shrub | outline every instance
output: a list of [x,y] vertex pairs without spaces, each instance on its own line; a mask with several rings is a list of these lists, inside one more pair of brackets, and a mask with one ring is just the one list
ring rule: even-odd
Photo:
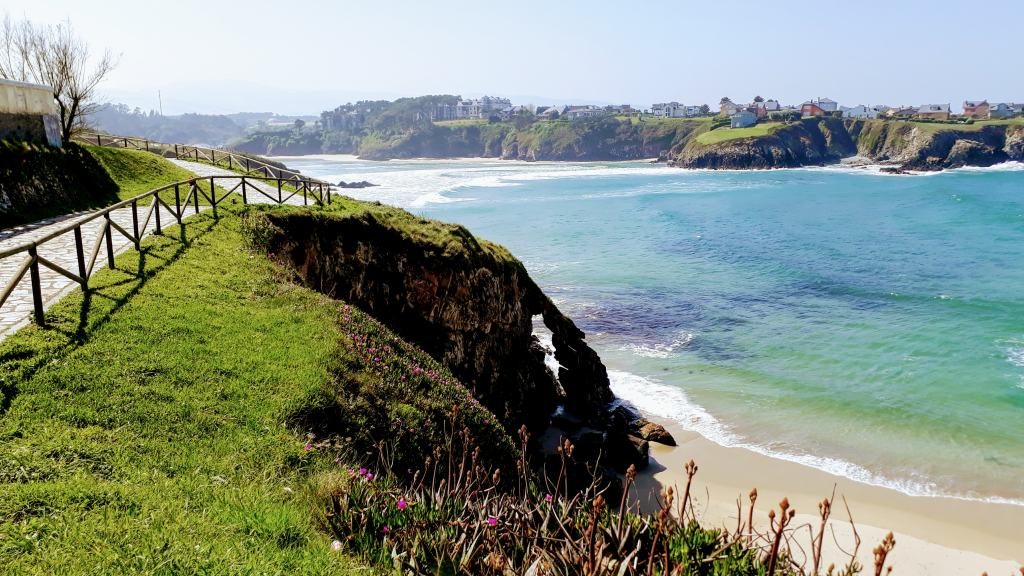
[[[321,485],[320,496],[328,504],[323,516],[323,525],[335,535],[335,547],[347,549],[376,564],[402,574],[511,574],[613,576],[656,574],[691,575],[784,575],[821,574],[821,543],[828,529],[831,504],[827,498],[820,504],[821,527],[791,526],[795,512],[785,499],[769,515],[769,527],[764,533],[752,528],[757,491],[752,491],[747,513],[738,515],[736,530],[703,528],[696,520],[689,492],[698,467],[691,461],[686,468],[688,481],[680,498],[672,487],[663,491],[657,511],[641,514],[632,494],[636,472],[632,467],[626,472],[626,490],[619,502],[609,502],[595,485],[570,497],[564,487],[564,472],[572,461],[574,448],[568,441],[557,450],[564,466],[556,479],[529,480],[521,473],[513,486],[479,463],[480,453],[465,427],[427,458],[410,482],[401,482],[386,466],[379,470],[357,464],[331,476]],[[828,567],[829,575],[851,575],[860,572],[855,550],[845,568]],[[524,429],[519,432],[523,447],[517,469],[525,471],[528,436]],[[799,534],[810,534],[810,546],[806,548],[796,541]],[[876,548],[876,572],[886,561]],[[879,549],[890,551],[894,542],[889,539]]]

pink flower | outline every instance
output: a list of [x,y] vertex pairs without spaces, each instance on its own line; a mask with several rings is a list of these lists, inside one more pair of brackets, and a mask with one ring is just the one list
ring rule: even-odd
[[553,498],[551,494],[546,494],[544,498],[545,500],[545,502],[550,503],[552,502]]
[[396,505],[399,510],[404,510],[407,508],[408,504],[404,497],[401,497],[398,501]]
[[304,446],[304,451],[307,452],[311,451],[313,448],[312,444],[309,442],[307,442]]
[[489,516],[486,521],[488,525],[492,526],[492,527],[497,525],[498,521],[496,517],[490,516]]
[[358,472],[360,476],[366,476],[366,475],[368,472],[367,468],[363,467],[361,467]]
[[388,534],[390,531],[390,530],[389,526],[384,526],[382,529],[382,533],[384,534]]
[[370,481],[371,480],[375,477],[374,476],[372,473],[368,472],[367,472],[365,476],[366,480]]

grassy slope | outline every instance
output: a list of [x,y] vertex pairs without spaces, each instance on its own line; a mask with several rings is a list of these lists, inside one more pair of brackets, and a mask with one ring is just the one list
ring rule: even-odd
[[710,145],[732,140],[744,138],[765,136],[773,133],[785,124],[779,123],[764,123],[745,128],[721,128],[703,133],[698,136],[696,141],[700,144],[705,145]]
[[274,279],[271,263],[243,252],[235,218],[224,218],[217,225],[204,213],[188,228],[194,243],[185,251],[176,240],[155,237],[147,241],[146,278],[136,278],[137,254],[127,254],[118,259],[118,270],[101,272],[91,284],[97,288],[82,316],[82,296],[76,292],[51,309],[49,329],[27,328],[0,345],[0,367],[7,408],[0,421],[0,562],[16,573],[271,573],[280,572],[324,573],[346,567],[347,561],[328,550],[328,541],[314,531],[311,503],[302,497],[311,466],[298,437],[282,425],[282,417],[297,400],[318,390],[327,378],[327,367],[338,341],[335,304],[307,290],[283,290]]
[[190,178],[191,173],[171,163],[164,158],[150,152],[100,147],[86,144],[82,146],[99,162],[118,185],[118,198],[124,200],[166,184]]
[[[49,328],[27,327],[0,345],[0,561],[14,573],[65,574],[177,573],[363,573],[360,563],[329,549],[330,538],[318,528],[321,486],[337,469],[326,455],[304,451],[305,436],[287,425],[296,415],[326,404],[351,402],[346,386],[368,391],[404,420],[445,413],[456,403],[476,420],[477,431],[497,424],[489,413],[471,405],[471,397],[445,370],[368,317],[312,291],[294,286],[269,259],[246,252],[237,209],[226,206],[218,223],[206,212],[188,222],[188,249],[177,241],[178,230],[145,240],[144,276],[138,277],[139,255],[131,252],[119,257],[116,270],[101,270],[90,283],[95,290],[85,305],[79,291],[71,294],[48,311]],[[391,224],[416,242],[436,242],[442,251],[456,250],[466,229],[423,220],[392,208],[343,199],[332,208],[333,215],[369,216]],[[512,257],[500,247],[481,241],[480,250]],[[363,350],[356,342],[372,343],[389,354]]]

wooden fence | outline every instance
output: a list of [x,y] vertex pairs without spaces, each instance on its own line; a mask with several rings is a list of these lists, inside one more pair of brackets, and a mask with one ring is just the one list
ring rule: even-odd
[[161,155],[165,157],[206,163],[249,174],[258,174],[268,177],[287,179],[305,178],[311,181],[320,181],[306,177],[299,172],[268,163],[257,158],[231,151],[191,145],[161,143],[142,138],[128,137],[91,132],[81,132],[73,138],[78,141],[98,146],[145,151]]
[[[40,279],[40,266],[46,267],[80,285],[83,291],[89,291],[89,278],[104,247],[108,266],[114,268],[114,250],[113,241],[115,232],[127,238],[137,250],[141,250],[141,240],[151,220],[155,218],[154,229],[155,234],[162,234],[161,205],[180,226],[188,208],[199,214],[201,196],[216,218],[218,205],[235,193],[240,193],[244,203],[249,205],[251,194],[257,194],[276,204],[283,204],[301,193],[304,204],[331,204],[331,188],[327,183],[303,177],[294,172],[292,176],[238,175],[215,176],[189,179],[157,188],[97,211],[33,241],[0,251],[0,259],[22,258],[12,277],[4,283],[0,296],[1,309],[27,274],[31,283],[34,323],[44,325],[44,300]],[[47,257],[47,249],[66,239],[68,235],[73,235],[77,260],[77,272],[72,272]],[[88,252],[83,244],[82,226],[102,218],[99,234]],[[127,230],[111,218],[113,211],[131,208],[131,229]],[[222,187],[222,194],[217,195],[217,182],[235,183],[231,188]],[[209,183],[209,192],[203,189],[199,183]],[[264,189],[272,183],[270,192]],[[140,219],[140,207],[145,214]]]

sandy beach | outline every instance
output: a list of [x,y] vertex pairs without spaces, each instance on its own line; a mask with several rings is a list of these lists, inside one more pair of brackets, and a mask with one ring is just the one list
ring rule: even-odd
[[[886,564],[894,566],[894,575],[976,575],[986,572],[990,575],[1020,576],[1019,567],[1024,565],[1024,507],[946,498],[908,496],[895,490],[863,484],[791,462],[771,458],[744,449],[723,447],[664,419],[651,419],[665,426],[677,440],[677,448],[651,443],[651,467],[637,479],[637,493],[642,505],[655,505],[647,494],[657,494],[667,484],[685,488],[684,464],[693,459],[699,468],[691,490],[698,517],[704,525],[737,529],[737,497],[742,500],[745,516],[751,487],[759,490],[753,522],[757,530],[766,530],[768,510],[786,496],[798,513],[792,525],[819,525],[818,502],[836,493],[830,526],[825,542],[823,567],[834,561],[837,566],[845,564],[855,544],[842,496],[846,498],[855,527],[862,541],[857,556],[867,575],[873,572],[872,550],[890,530],[895,534],[896,545]],[[810,535],[805,526],[796,540],[809,552]],[[793,554],[799,558],[803,553],[797,549]]]

